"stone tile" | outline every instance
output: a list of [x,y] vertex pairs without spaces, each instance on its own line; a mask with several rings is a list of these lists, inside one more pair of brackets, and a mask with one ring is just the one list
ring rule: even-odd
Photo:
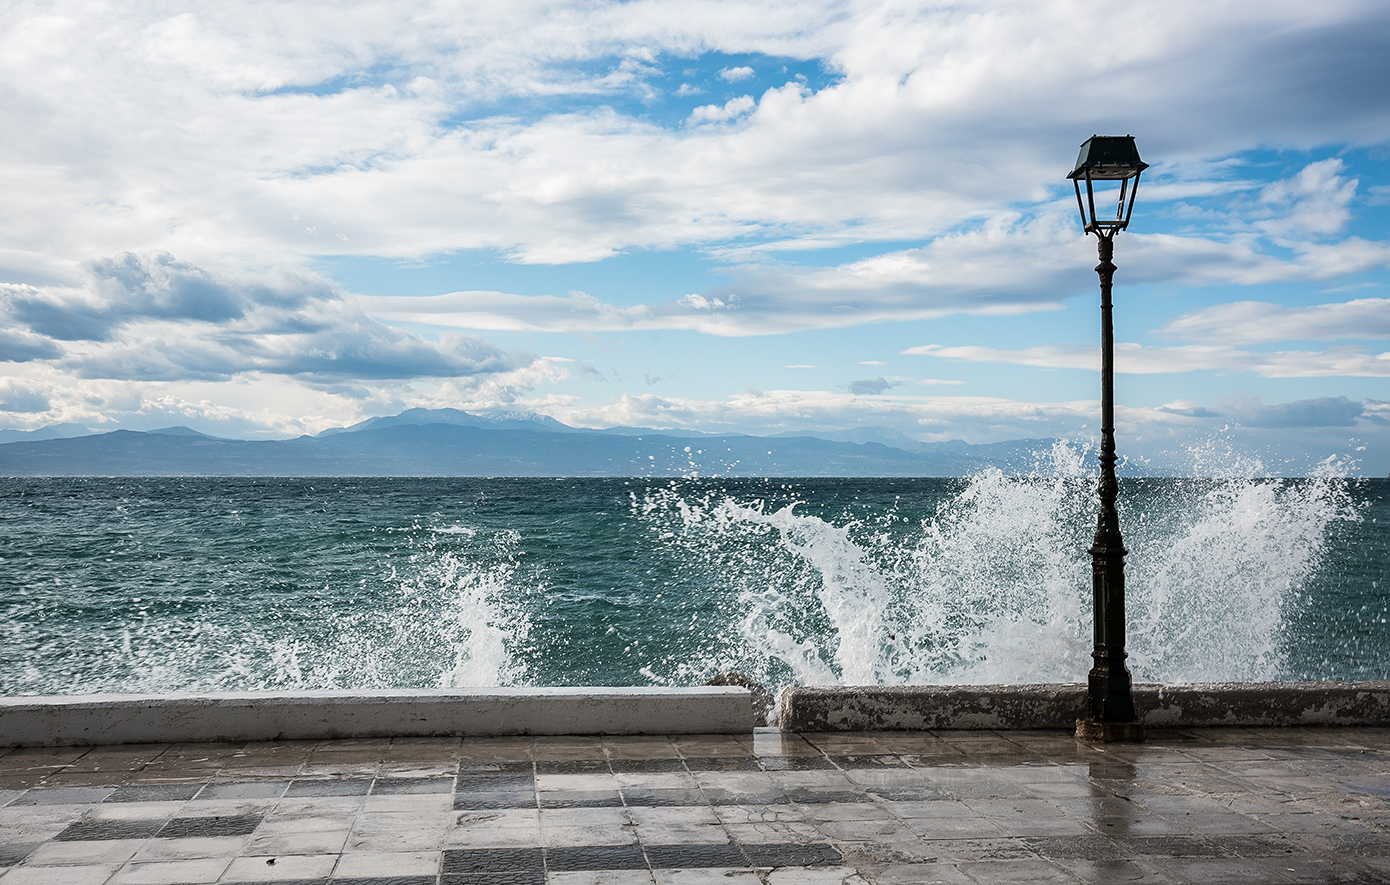
[[1173,874],[1164,872],[1161,867],[1151,862],[1123,859],[1054,859],[1053,863],[1084,885],[1111,885],[1118,882],[1138,882],[1147,885],[1187,885],[1186,881]]
[[695,789],[698,785],[696,777],[682,769],[677,772],[628,772],[618,773],[613,777],[618,789]]
[[254,781],[245,782],[209,783],[195,798],[199,801],[252,799],[276,799],[283,796],[289,785],[289,781]]
[[80,808],[64,807],[56,814],[36,815],[26,815],[0,823],[0,845],[17,845],[47,841],[53,838],[73,823],[75,818],[80,817]]
[[520,809],[537,807],[537,796],[533,793],[496,792],[498,793],[455,793],[453,807],[458,810]]
[[[333,817],[350,818],[360,811],[368,798],[364,796],[346,796],[344,797],[325,797],[283,798],[276,803],[270,817],[275,820],[283,820],[310,817]],[[188,811],[196,810],[197,806],[189,806]]]
[[[753,749],[732,735],[677,735],[672,740],[680,755],[688,759],[694,757],[750,757]],[[797,739],[804,746],[804,741]]]
[[561,775],[593,775],[597,774],[606,775],[612,774],[611,765],[605,756],[597,758],[590,758],[566,760],[537,760],[535,764],[535,771],[536,777]]
[[616,790],[612,791],[566,791],[542,792],[535,795],[541,809],[559,809],[620,807],[624,804],[622,796]]
[[1159,836],[1157,837],[1118,837],[1113,840],[1119,847],[1122,853],[1128,856],[1175,857],[1222,857],[1224,853],[1218,846],[1203,838],[1192,836]]
[[193,885],[216,882],[231,862],[231,858],[206,858],[198,859],[128,863],[109,879],[108,885]]
[[867,885],[867,881],[854,870],[846,868],[834,869],[813,869],[792,867],[774,870],[769,873],[767,881],[770,885]]
[[513,848],[532,847],[541,845],[539,812],[535,810],[511,809],[486,812],[469,812],[455,815],[453,826],[445,830],[443,846],[447,848]]
[[38,846],[28,857],[26,862],[28,866],[113,864],[122,864],[131,859],[146,841],[141,839],[121,840],[52,842]]
[[609,759],[616,759],[678,758],[679,754],[674,743],[667,737],[618,737],[603,740],[603,748]]
[[784,771],[837,770],[834,764],[827,758],[821,755],[793,756],[773,755],[775,756],[761,756],[757,758],[758,765],[762,770],[771,772]]
[[306,854],[281,854],[273,856],[242,856],[232,861],[225,874],[224,881],[240,883],[263,882],[279,882],[289,880],[308,880],[325,878],[330,875],[338,858],[332,855]]
[[296,780],[291,783],[284,795],[289,797],[366,796],[371,789],[372,780],[368,778],[346,778],[334,780]]
[[1043,857],[1056,861],[1071,860],[1118,860],[1127,856],[1128,852],[1117,841],[1104,836],[1090,835],[1079,837],[1043,837],[1023,839],[1024,844],[1030,849]]
[[117,789],[105,798],[104,802],[113,803],[166,802],[191,800],[206,787],[206,783],[169,784],[128,784]]
[[1067,871],[1045,860],[1023,860],[970,862],[960,864],[959,869],[981,885],[993,885],[997,883],[1055,883],[1057,885],[1075,885],[1079,880]]
[[728,843],[729,837],[722,824],[710,807],[696,807],[650,808],[628,808],[628,814],[634,824],[638,838],[644,845],[663,844],[709,844]]
[[119,864],[90,864],[86,865],[55,867],[40,867],[28,866],[11,869],[0,878],[7,885],[103,885],[109,881]]
[[685,773],[686,767],[682,758],[672,757],[642,758],[631,759],[627,758],[615,758],[610,760],[610,768],[616,774],[643,774],[669,772]]
[[669,869],[724,868],[748,868],[749,862],[739,847],[731,843],[713,844],[645,844],[644,848],[652,870]]
[[444,813],[452,809],[454,804],[454,796],[450,794],[425,793],[425,794],[369,795],[362,806],[363,812],[407,812],[418,814]]
[[334,878],[360,879],[417,876],[433,877],[438,874],[442,858],[442,851],[415,851],[411,852],[355,852],[342,854],[333,870]]
[[443,847],[448,832],[452,829],[456,815],[448,813],[421,814],[406,812],[361,813],[355,821],[347,843],[347,851],[438,851]]
[[374,782],[371,789],[372,795],[425,794],[450,793],[454,791],[454,779],[441,777],[379,777]]
[[566,827],[541,827],[541,844],[549,848],[573,848],[585,846],[620,846],[632,844],[637,841],[637,834],[630,825],[594,824],[590,825]]
[[349,835],[349,829],[344,829],[326,831],[258,833],[251,838],[244,850],[250,854],[269,856],[305,854],[328,855],[340,853],[344,848]]
[[80,821],[72,824],[53,837],[54,841],[102,841],[109,840],[142,839],[154,836],[163,825],[164,821],[157,820],[105,821]]
[[[535,777],[534,788],[537,792],[573,791],[617,791],[618,781],[611,772],[601,772],[540,774]],[[517,790],[532,789],[529,785],[524,784],[509,788]]]
[[740,845],[751,866],[760,868],[777,867],[802,867],[835,866],[840,864],[842,857],[838,849],[828,843],[820,842],[809,843],[748,843]]
[[874,880],[877,885],[979,885],[953,865],[931,862],[929,863],[891,864],[875,874]]
[[494,874],[527,871],[544,871],[545,863],[541,848],[492,848],[448,850],[442,853],[441,874]]
[[759,757],[774,756],[820,756],[824,753],[812,738],[817,737],[769,729],[756,731],[751,742],[741,735],[734,737],[746,747],[745,751]]
[[282,833],[328,831],[350,828],[360,813],[359,807],[354,806],[346,809],[333,808],[289,809],[282,803],[275,811],[265,817],[260,829],[260,833]]
[[1036,859],[1039,855],[1022,839],[1007,838],[931,840],[924,843],[926,853],[943,861],[955,864],[992,860],[1015,860]]
[[551,872],[546,879],[547,885],[653,885],[654,879],[651,872],[644,870],[621,870],[619,871],[593,871]]
[[821,839],[821,833],[815,824],[807,822],[785,821],[764,821],[751,823],[726,823],[725,828],[733,840],[741,844],[759,843],[764,844],[789,843],[812,843]]
[[868,802],[855,802],[853,803],[824,803],[807,805],[803,810],[807,820],[816,821],[847,821],[888,820],[896,818],[883,804]]
[[166,820],[180,814],[188,803],[182,802],[133,802],[105,804],[94,807],[84,815],[84,821]]
[[927,839],[974,839],[1002,837],[1008,835],[1007,830],[992,819],[970,814],[962,810],[953,815],[937,817],[921,817],[905,818],[905,824],[917,834]]
[[706,795],[699,789],[656,790],[634,789],[624,789],[621,793],[623,804],[630,807],[699,806],[708,805]]
[[133,858],[136,862],[163,860],[221,857],[230,858],[239,854],[248,841],[247,836],[222,836],[213,837],[177,838],[173,839],[155,838],[143,842]]
[[44,805],[86,805],[102,802],[116,790],[111,787],[96,787],[74,786],[49,788],[43,787],[30,790],[10,803],[9,807]]
[[915,847],[920,841],[917,834],[903,821],[891,820],[847,820],[823,822],[818,825],[819,832],[838,843],[859,842],[871,842],[889,844],[899,843]]
[[580,871],[647,870],[647,862],[641,847],[637,845],[606,845],[586,844],[570,846],[548,847],[545,851],[545,862],[547,870],[551,872]]
[[162,838],[178,839],[183,838],[244,836],[253,833],[262,822],[264,816],[257,814],[224,817],[186,817],[172,819],[160,829],[157,835]]
[[688,757],[683,760],[686,770],[693,772],[726,771],[752,771],[761,770],[758,758],[750,756],[727,755],[729,756]]
[[510,761],[486,760],[469,760],[465,759],[457,763],[456,767],[458,776],[463,776],[483,774],[518,774],[531,775],[538,764],[527,759]]
[[37,843],[13,843],[9,844],[0,844],[0,869],[16,865],[22,862],[29,857],[41,846]]
[[1223,885],[1268,885],[1273,882],[1289,881],[1285,873],[1288,868],[1266,861],[1256,860],[1219,858],[1215,859],[1175,859],[1167,862],[1160,868],[1163,872],[1180,877],[1189,882],[1219,882]]

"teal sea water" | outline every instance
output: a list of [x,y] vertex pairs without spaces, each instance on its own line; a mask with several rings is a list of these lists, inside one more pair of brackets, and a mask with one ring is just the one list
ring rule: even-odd
[[[217,479],[0,479],[0,690],[1,694],[526,684],[689,685],[734,668],[770,685],[1082,681],[1089,665],[1089,540],[1094,528],[1093,480],[1078,475],[1011,477],[993,471],[962,479]],[[1131,667],[1138,681],[1390,678],[1390,480],[1122,479],[1122,525],[1127,541]]]

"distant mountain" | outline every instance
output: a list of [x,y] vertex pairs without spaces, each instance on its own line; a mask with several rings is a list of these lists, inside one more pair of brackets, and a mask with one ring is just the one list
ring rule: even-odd
[[333,428],[318,433],[319,437],[399,426],[421,426],[431,424],[441,424],[499,429],[514,429],[559,432],[584,432],[546,416],[528,412],[499,412],[479,415],[451,408],[433,409],[414,408],[393,416],[371,418],[345,428]]
[[990,466],[1023,468],[1049,441],[1021,441],[993,446],[973,446],[960,442],[915,445],[922,450],[910,451],[876,442],[837,441],[808,436],[685,435],[626,427],[620,432],[576,429],[545,417],[525,414],[479,416],[456,410],[410,410],[394,417],[374,419],[313,437],[271,441],[221,439],[179,427],[147,432],[119,431],[65,439],[27,440],[0,444],[0,475],[303,475],[452,476],[950,476],[969,474]]
[[0,444],[21,441],[33,441],[90,435],[94,432],[87,428],[76,424],[57,424],[29,431],[23,431],[7,429],[0,430]]
[[146,431],[146,433],[158,435],[173,436],[198,437],[209,439],[217,439],[188,427],[180,425]]

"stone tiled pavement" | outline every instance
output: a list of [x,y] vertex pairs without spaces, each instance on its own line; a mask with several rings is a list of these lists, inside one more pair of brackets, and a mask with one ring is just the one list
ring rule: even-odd
[[0,885],[182,885],[186,883],[336,883],[340,885],[452,885],[528,883],[636,885],[882,883],[1120,882],[1195,883],[1390,882],[1390,729],[1209,730],[1157,733],[1141,746],[1090,746],[1057,732],[960,732],[586,738],[422,739],[0,750]]

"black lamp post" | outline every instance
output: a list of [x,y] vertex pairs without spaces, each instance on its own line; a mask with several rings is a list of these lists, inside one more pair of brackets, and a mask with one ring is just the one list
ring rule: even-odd
[[[1118,489],[1115,471],[1113,384],[1114,369],[1112,312],[1113,236],[1128,227],[1141,173],[1148,165],[1141,160],[1132,136],[1094,136],[1082,144],[1076,166],[1067,178],[1073,180],[1084,230],[1098,237],[1102,348],[1101,379],[1102,389],[1101,474],[1098,486],[1100,505],[1094,542],[1089,551],[1093,561],[1094,631],[1093,667],[1088,676],[1088,715],[1077,720],[1076,737],[1087,740],[1114,741],[1143,741],[1143,726],[1134,707],[1125,646],[1124,547],[1115,506]],[[1097,215],[1095,182],[1111,182],[1108,195],[1117,201],[1114,218]]]

